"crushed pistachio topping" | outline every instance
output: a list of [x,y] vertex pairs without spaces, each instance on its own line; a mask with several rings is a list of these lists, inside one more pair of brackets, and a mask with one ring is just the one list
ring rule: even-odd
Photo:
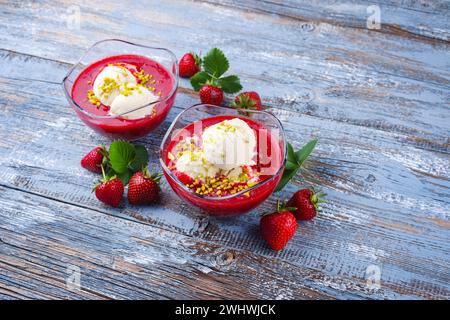
[[239,181],[243,182],[247,182],[249,179],[247,174],[246,173],[243,173],[239,174],[239,178],[238,176]]
[[192,184],[188,184],[187,187],[192,189],[196,193],[200,195],[217,196],[217,197],[224,196],[237,193],[243,190],[247,189],[251,186],[250,184],[238,181],[223,175],[214,178],[208,177],[203,178],[205,179],[197,178],[195,179]]
[[[134,73],[138,80],[140,85],[145,86],[151,91],[156,91],[156,89],[153,85],[157,82],[156,81],[155,79],[151,80],[149,80],[153,78],[153,75],[151,74],[145,74],[144,70],[142,69],[139,71]],[[159,97],[161,95],[160,90],[158,93]]]
[[225,131],[226,132],[235,132],[236,130],[236,128],[232,125],[228,123],[227,123],[224,121],[223,121],[218,124],[218,128]]
[[88,98],[89,102],[97,106],[97,108],[100,107],[101,103],[99,99],[97,98],[92,90],[88,90]]
[[206,164],[206,160],[202,157],[202,153],[199,151],[193,151],[190,150],[186,151],[189,155],[191,161],[195,161],[199,159],[201,160],[203,164]]
[[139,82],[141,85],[145,85],[153,76],[150,74],[144,74],[144,70],[142,68],[139,72],[135,72],[134,75],[138,78]]
[[100,87],[102,93],[107,95],[113,91],[115,89],[119,88],[120,85],[119,85],[115,79],[109,77],[105,77],[103,83]]
[[129,83],[127,82],[125,82],[121,88],[120,93],[121,94],[125,96],[128,96],[132,94],[134,90],[136,90],[140,93],[142,92],[139,85],[134,86],[129,86]]
[[181,157],[185,152],[199,152],[200,150],[196,143],[198,140],[198,138],[195,134],[192,138],[180,141],[177,145],[176,148],[177,154],[177,158]]

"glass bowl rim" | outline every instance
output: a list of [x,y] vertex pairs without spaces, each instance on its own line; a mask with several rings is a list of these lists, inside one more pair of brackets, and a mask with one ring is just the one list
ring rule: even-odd
[[[209,104],[197,103],[185,109],[176,116],[167,130],[161,143],[159,152],[160,154],[159,160],[164,172],[186,191],[197,198],[214,201],[226,200],[234,198],[251,191],[264,185],[276,178],[285,167],[287,159],[287,146],[285,132],[281,121],[271,112],[264,110],[253,110],[224,106],[218,106]],[[282,140],[284,144],[284,157],[282,162],[276,173],[269,178],[255,185],[231,195],[220,197],[211,197],[197,194],[180,181],[167,166],[164,162],[163,157],[164,146],[175,125],[182,114],[189,110],[200,106],[205,106],[230,110],[255,113],[266,114],[274,118],[281,132]]]
[[[159,47],[154,47],[140,44],[120,39],[113,38],[109,39],[104,39],[96,42],[87,49],[70,69],[64,77],[61,83],[63,90],[67,100],[71,103],[76,106],[78,110],[90,117],[101,119],[113,119],[155,104],[162,103],[166,101],[172,97],[176,92],[178,87],[179,79],[178,61],[175,54],[170,50],[165,48]],[[171,72],[174,76],[174,83],[172,89],[169,94],[164,97],[164,98],[148,104],[138,107],[137,108],[114,116],[108,115],[98,115],[90,112],[86,110],[76,103],[73,99],[71,95],[67,90],[65,85],[68,78],[86,55],[95,47],[100,44],[105,42],[120,42],[128,44],[133,46],[167,52],[172,59],[175,67],[175,72]],[[131,119],[134,120],[141,120],[139,119]]]

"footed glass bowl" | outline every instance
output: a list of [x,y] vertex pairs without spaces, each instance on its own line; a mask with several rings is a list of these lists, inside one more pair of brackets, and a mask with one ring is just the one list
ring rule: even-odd
[[[170,186],[180,198],[212,215],[225,216],[243,214],[253,209],[259,205],[271,195],[279,182],[283,173],[286,159],[286,142],[283,128],[279,120],[272,114],[265,111],[247,110],[203,104],[198,104],[186,109],[175,118],[163,140],[160,149],[160,162],[165,176]],[[256,160],[261,176],[262,181],[237,193],[219,197],[201,195],[186,186],[174,173],[169,166],[172,155],[171,151],[177,143],[187,137],[191,136],[194,131],[200,137],[204,128],[227,119],[231,119],[237,117],[247,122],[254,131],[257,138],[257,151]]]
[[[175,55],[169,50],[162,48],[155,48],[115,39],[108,39],[96,43],[89,48],[63,79],[62,84],[65,95],[70,105],[82,121],[97,132],[112,139],[134,140],[142,137],[158,127],[165,119],[174,102],[178,84],[178,64]],[[88,89],[92,89],[92,84],[103,67],[115,62],[130,63],[151,71],[160,98],[155,102],[134,109],[121,114],[109,115],[107,111],[108,107],[104,106],[97,108],[88,101],[87,94]],[[148,108],[150,105],[153,109],[151,114],[139,119],[127,119],[126,115],[142,108]]]

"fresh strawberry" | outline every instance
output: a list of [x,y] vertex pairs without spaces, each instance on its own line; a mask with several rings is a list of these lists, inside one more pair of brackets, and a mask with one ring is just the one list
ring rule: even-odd
[[141,171],[137,172],[133,175],[129,181],[128,188],[128,202],[131,204],[149,204],[154,202],[157,200],[159,193],[159,189],[160,189],[158,184],[162,174],[150,174],[147,167]]
[[199,92],[200,99],[202,103],[206,104],[210,104],[220,106],[222,102],[224,97],[224,93],[223,92],[220,88],[212,86],[213,85],[203,85]]
[[102,166],[101,165],[102,174],[103,172],[103,177],[97,185],[95,185],[93,191],[95,191],[95,194],[98,199],[103,202],[114,207],[118,207],[122,199],[124,191],[124,187],[123,183],[120,179],[115,176],[108,178],[106,177]]
[[177,170],[173,172],[174,174],[178,179],[181,182],[185,185],[188,185],[194,182],[194,179],[185,173],[180,171],[177,171]]
[[81,166],[86,169],[93,172],[97,173],[101,173],[102,171],[101,167],[105,154],[106,156],[106,151],[104,147],[102,146],[98,146],[92,150],[82,158],[81,162]]
[[296,208],[280,208],[279,202],[277,205],[277,212],[272,213],[264,215],[261,219],[260,224],[260,229],[262,236],[271,249],[278,251],[284,248],[285,246],[293,236],[297,228],[297,222],[294,215],[289,211]]
[[253,109],[260,110],[262,109],[261,100],[261,99],[258,93],[253,91],[249,91],[251,92],[243,92],[236,96],[232,106],[247,109]]
[[179,63],[179,73],[180,77],[186,78],[190,78],[191,77],[195,74],[200,71],[201,59],[198,55],[191,53],[186,53],[181,59]]
[[302,189],[293,194],[290,200],[288,201],[287,206],[296,208],[293,213],[297,219],[302,220],[312,220],[316,215],[319,210],[319,204],[326,201],[320,199],[327,195],[323,193],[316,193],[313,188],[307,189]]

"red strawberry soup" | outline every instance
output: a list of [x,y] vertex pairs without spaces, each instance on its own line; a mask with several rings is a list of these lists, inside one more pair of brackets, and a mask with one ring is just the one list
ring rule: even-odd
[[284,162],[284,148],[272,131],[267,129],[263,124],[250,118],[230,115],[221,115],[203,119],[190,124],[175,133],[163,151],[162,160],[170,171],[171,175],[165,172],[167,180],[171,186],[180,197],[212,214],[229,215],[245,212],[257,206],[272,193],[282,175]]
[[91,64],[82,70],[73,83],[71,95],[73,100],[84,112],[75,108],[81,119],[95,130],[112,138],[118,138],[132,140],[142,137],[157,127],[166,117],[175,99],[176,81],[175,76],[159,63],[145,56],[129,54],[106,57]]

